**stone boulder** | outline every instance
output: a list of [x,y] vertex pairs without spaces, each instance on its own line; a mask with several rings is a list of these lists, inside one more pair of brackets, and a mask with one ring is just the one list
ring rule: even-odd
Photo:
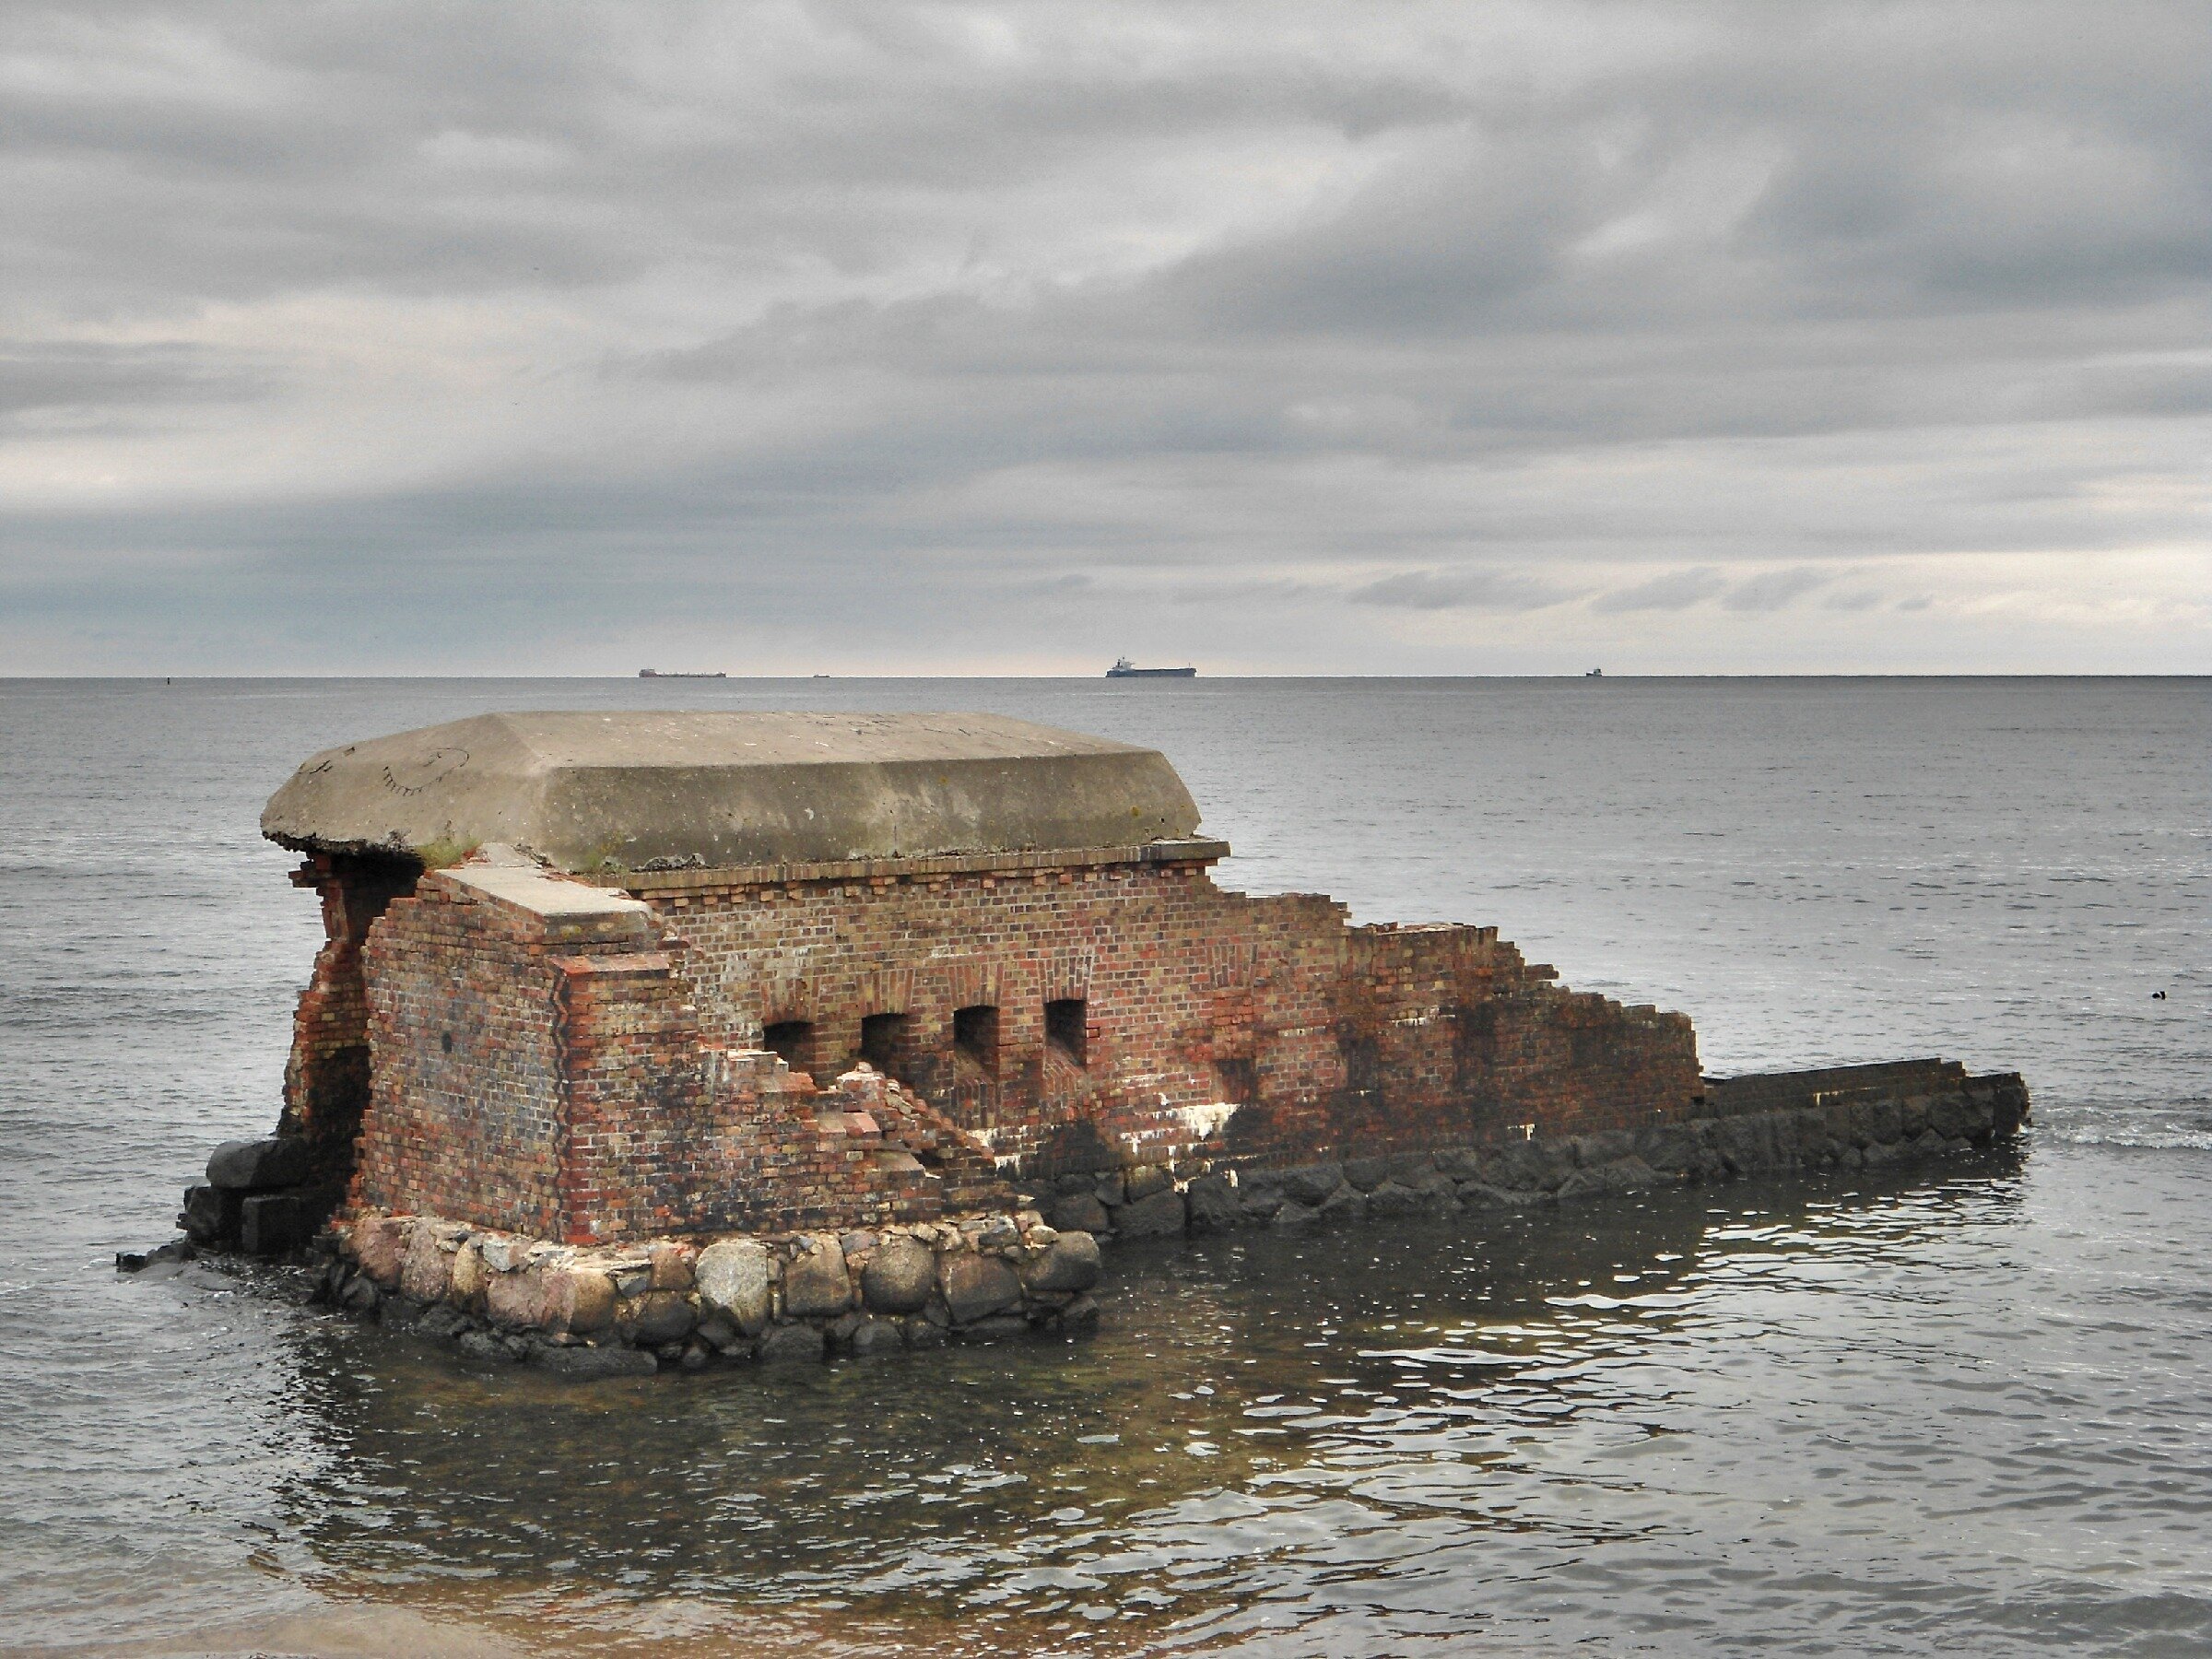
[[1030,1265],[1021,1276],[1029,1289],[1037,1292],[1078,1292],[1089,1289],[1097,1281],[1102,1270],[1101,1253],[1094,1237],[1087,1233],[1070,1232],[1059,1235],[1039,1259]]
[[825,1336],[819,1328],[805,1324],[784,1324],[772,1326],[762,1339],[759,1351],[760,1359],[769,1363],[822,1359],[825,1350]]
[[206,1168],[207,1182],[218,1189],[242,1193],[264,1192],[300,1185],[312,1179],[312,1168],[307,1142],[298,1137],[285,1136],[255,1140],[232,1141],[218,1146],[210,1157]]
[[771,1310],[771,1263],[768,1251],[760,1244],[747,1239],[715,1242],[700,1252],[693,1265],[693,1276],[700,1296],[712,1308],[725,1311],[745,1335],[757,1335],[768,1324]]
[[1185,1230],[1186,1210],[1182,1194],[1169,1188],[1125,1203],[1116,1215],[1116,1230],[1121,1236],[1127,1239],[1180,1235]]
[[1222,1175],[1206,1175],[1192,1180],[1185,1191],[1189,1227],[1194,1232],[1226,1231],[1238,1227],[1241,1223],[1242,1210],[1238,1192]]
[[589,1335],[606,1330],[614,1321],[617,1299],[613,1281],[604,1273],[587,1269],[567,1269],[549,1276],[547,1300],[552,1328],[578,1335]]
[[439,1247],[440,1241],[430,1226],[418,1226],[403,1263],[400,1287],[405,1293],[429,1303],[444,1300],[451,1285],[453,1257]]
[[943,1298],[955,1324],[965,1325],[1020,1303],[1022,1288],[1012,1267],[998,1258],[961,1253],[945,1256],[940,1263],[940,1279]]
[[629,1325],[631,1338],[639,1347],[654,1347],[681,1339],[690,1334],[696,1324],[696,1314],[688,1296],[673,1290],[653,1290],[629,1305],[629,1317],[624,1323]]
[[867,1308],[878,1313],[898,1314],[916,1312],[925,1306],[936,1282],[936,1253],[928,1245],[908,1235],[887,1239],[875,1252],[862,1271],[862,1293]]
[[1143,1166],[1128,1171],[1124,1176],[1124,1202],[1133,1204],[1170,1189],[1173,1184],[1172,1176],[1166,1167],[1155,1164]]
[[1110,1227],[1111,1219],[1107,1206],[1088,1189],[1079,1193],[1063,1195],[1056,1199],[1047,1212],[1047,1218],[1057,1230],[1095,1232]]
[[1328,1162],[1288,1171],[1284,1176],[1280,1184],[1288,1197],[1302,1205],[1318,1207],[1343,1184],[1344,1167],[1341,1163]]
[[841,1247],[834,1237],[821,1236],[812,1241],[812,1249],[787,1263],[783,1279],[783,1302],[785,1312],[792,1317],[833,1316],[846,1312],[852,1304],[852,1288],[846,1262]]
[[273,1255],[283,1253],[307,1242],[313,1230],[310,1209],[304,1198],[289,1193],[265,1193],[247,1195],[241,1204],[239,1235],[241,1248],[252,1255]]

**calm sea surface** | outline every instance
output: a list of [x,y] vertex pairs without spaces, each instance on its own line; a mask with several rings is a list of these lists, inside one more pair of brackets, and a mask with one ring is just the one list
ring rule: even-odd
[[[2194,1653],[2212,1652],[2212,690],[2205,681],[1196,681],[0,682],[0,1649],[97,1653]],[[260,803],[312,748],[490,708],[634,707],[987,708],[1162,747],[1236,853],[1225,885],[1335,893],[1360,917],[1491,922],[1574,986],[1689,1011],[1712,1071],[1940,1053],[2029,1076],[2038,1121],[2023,1149],[1928,1180],[1737,1187],[1665,1195],[1628,1210],[1123,1252],[1095,1340],[580,1387],[488,1375],[198,1266],[161,1281],[117,1277],[112,1253],[167,1238],[179,1191],[216,1142],[273,1125],[291,1005],[318,939],[314,907],[254,828]]]

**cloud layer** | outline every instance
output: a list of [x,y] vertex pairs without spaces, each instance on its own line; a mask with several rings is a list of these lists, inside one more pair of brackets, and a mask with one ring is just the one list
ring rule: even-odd
[[1856,669],[2212,670],[2212,14],[2196,5],[1178,5],[160,6],[11,6],[0,27],[0,652],[21,671],[626,670],[648,660],[764,671],[1091,671],[1115,653],[1289,672]]

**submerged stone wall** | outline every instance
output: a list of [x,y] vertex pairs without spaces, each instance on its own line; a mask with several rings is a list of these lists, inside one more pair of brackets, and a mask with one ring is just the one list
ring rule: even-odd
[[1932,1059],[1711,1080],[1697,1116],[1676,1122],[1566,1136],[1538,1135],[1279,1168],[1208,1170],[1179,1183],[1154,1171],[1069,1174],[1023,1193],[1054,1225],[1084,1228],[1102,1238],[1139,1238],[1266,1226],[1281,1229],[1615,1197],[1668,1186],[1783,1173],[1848,1171],[1956,1155],[2010,1139],[2029,1118],[2030,1096],[2017,1073],[1971,1077],[1959,1063]]

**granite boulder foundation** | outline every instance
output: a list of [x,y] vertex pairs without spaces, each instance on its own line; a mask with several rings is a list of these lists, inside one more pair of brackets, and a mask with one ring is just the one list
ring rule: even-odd
[[1485,925],[1356,926],[1326,898],[1224,891],[1190,794],[1159,752],[990,715],[698,713],[495,713],[313,756],[269,803],[264,833],[305,855],[294,880],[321,895],[327,938],[300,1006],[277,1136],[220,1149],[184,1210],[194,1238],[272,1253],[327,1241],[330,1292],[353,1306],[394,1309],[482,1352],[584,1371],[913,1346],[1089,1324],[1100,1238],[1618,1195],[1666,1182],[1948,1152],[2013,1134],[2028,1110],[2020,1080],[1931,1061],[1727,1081],[1703,1078],[1688,1018],[1566,990]]

